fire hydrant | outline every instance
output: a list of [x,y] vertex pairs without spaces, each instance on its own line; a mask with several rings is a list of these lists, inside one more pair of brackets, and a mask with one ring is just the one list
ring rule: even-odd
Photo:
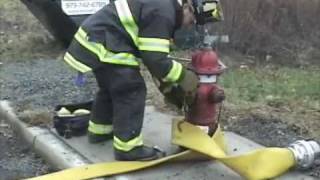
[[[223,74],[224,68],[219,60],[216,52],[210,48],[206,48],[197,51],[193,54],[191,63],[189,68],[192,70],[198,75],[199,79],[199,84],[197,90],[196,95],[193,101],[186,110],[186,115],[185,119],[192,124],[197,126],[204,130],[208,135],[212,136],[215,132],[218,126],[218,105],[222,103],[225,98],[224,90],[217,85],[219,75]],[[318,156],[320,158],[320,144],[315,141],[311,140],[301,140],[293,143],[287,148],[291,151],[295,159],[296,163],[296,167],[303,169],[307,169],[311,167],[314,163]]]
[[207,49],[202,49],[195,52],[192,57],[192,61],[190,65],[190,69],[194,71],[198,75],[199,79],[199,83],[194,101],[191,104],[186,111],[186,120],[191,123],[198,126],[202,129],[206,131],[209,135],[214,133],[217,127],[218,106],[225,98],[224,90],[217,85],[218,77],[222,74],[223,70],[220,63],[216,52],[210,48],[205,48]]

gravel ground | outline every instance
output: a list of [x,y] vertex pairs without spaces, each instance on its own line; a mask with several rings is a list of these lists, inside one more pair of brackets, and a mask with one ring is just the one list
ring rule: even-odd
[[8,125],[4,123],[0,120],[0,175],[0,179],[3,180],[19,179],[31,177],[47,173],[51,171],[49,166],[38,156],[34,153],[30,147],[24,143],[16,136]]
[[[13,101],[20,114],[26,110],[35,110],[48,112],[53,111],[54,105],[87,101],[93,98],[96,87],[94,79],[91,75],[87,75],[87,82],[85,86],[81,87],[74,86],[73,81],[76,74],[61,61],[57,60],[37,60],[39,61],[15,62],[7,64],[0,65],[0,86],[1,88],[0,99],[5,100]],[[280,119],[262,116],[255,114],[250,115],[234,119],[232,116],[224,115],[223,120],[227,130],[231,130],[266,146],[286,146],[296,140],[303,138],[309,138],[308,130],[293,125],[289,125]],[[169,110],[167,106],[163,103],[161,96],[151,81],[147,73],[143,73],[147,79],[148,95],[147,103],[154,104],[164,110]],[[307,172],[316,177],[320,177],[320,162],[317,162],[315,168]]]
[[[47,110],[52,110],[55,105],[82,102],[92,100],[97,89],[95,80],[92,74],[88,73],[86,76],[86,83],[84,86],[78,87],[74,85],[74,80],[77,75],[75,71],[71,69],[61,60],[38,60],[36,61],[17,62],[0,65],[0,87],[1,91],[0,95],[0,99],[5,100],[13,101],[20,112],[26,110],[34,109]],[[150,104],[152,100],[161,107],[166,106],[158,95],[163,96],[159,93],[155,98],[154,94],[158,92],[154,84],[150,83],[151,78],[147,73],[143,72],[143,75],[148,79],[147,82],[148,89],[147,104]]]
[[0,99],[3,99],[11,101],[18,105],[19,110],[40,108],[41,109],[53,109],[54,105],[68,103],[82,102],[84,101],[91,100],[95,91],[95,84],[92,77],[87,77],[87,84],[82,87],[77,87],[73,85],[73,80],[76,74],[61,61],[57,60],[39,60],[35,61],[20,62],[8,64],[3,64],[0,73],[0,84],[1,90]]

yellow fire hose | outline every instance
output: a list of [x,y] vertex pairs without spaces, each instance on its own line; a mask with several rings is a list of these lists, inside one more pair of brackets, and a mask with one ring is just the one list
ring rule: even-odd
[[30,179],[33,180],[55,180],[59,179],[74,180],[90,179],[95,178],[108,176],[130,172],[154,166],[165,162],[169,162],[186,159],[197,156],[199,157],[205,155],[213,159],[221,162],[245,178],[251,180],[260,180],[274,178],[288,171],[291,167],[295,166],[295,159],[293,154],[289,149],[283,148],[266,148],[260,149],[238,156],[230,156],[226,155],[224,139],[223,133],[220,128],[216,132],[212,137],[209,136],[199,128],[189,123],[182,120],[174,120],[172,131],[172,140],[174,144],[190,149],[183,152],[156,160],[151,161],[115,162],[110,162],[94,164],[80,167],[73,168],[50,174]]

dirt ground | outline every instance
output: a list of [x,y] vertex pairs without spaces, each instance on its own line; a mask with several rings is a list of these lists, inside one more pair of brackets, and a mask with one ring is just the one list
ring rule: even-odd
[[[17,111],[20,118],[32,124],[51,123],[50,117],[55,105],[62,104],[80,102],[91,100],[94,96],[96,88],[95,79],[90,75],[86,76],[86,84],[82,87],[76,87],[73,82],[76,73],[71,70],[60,60],[30,60],[32,61],[4,63],[0,73],[0,89],[1,87],[0,99],[12,101]],[[290,112],[285,116],[270,108],[264,107],[242,110],[227,102],[225,105],[221,119],[224,129],[232,131],[249,138],[257,142],[267,146],[276,146],[285,147],[296,140],[301,139],[308,139],[312,137],[311,130],[317,130],[309,126],[305,126],[302,120],[295,123],[290,123],[290,119],[284,118],[289,116]],[[176,110],[164,103],[163,97],[159,92],[152,81],[148,73],[143,70],[143,74],[146,80],[148,89],[147,104],[156,106],[159,110],[171,113],[178,114]],[[309,174],[316,177],[320,177],[320,162],[317,163],[313,170],[308,171]],[[7,148],[4,153],[11,152]],[[10,143],[9,139],[3,138]],[[319,136],[316,140],[320,141]]]
[[24,60],[29,58],[33,58],[37,59],[45,57],[54,57],[58,54],[61,49],[59,45],[53,38],[47,30],[42,26],[19,0],[0,0],[0,62],[16,60]]

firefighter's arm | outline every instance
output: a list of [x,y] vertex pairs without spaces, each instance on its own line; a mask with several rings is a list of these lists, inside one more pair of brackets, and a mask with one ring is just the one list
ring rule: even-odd
[[152,14],[149,16],[154,16],[149,18],[147,17],[143,20],[140,26],[138,41],[139,45],[138,47],[143,62],[147,67],[153,76],[157,78],[166,82],[176,82],[179,78],[183,70],[182,64],[171,60],[167,58],[168,54],[170,51],[170,40],[172,36],[174,29],[174,21],[171,20],[158,14]]
[[172,35],[174,28],[174,24],[169,24],[172,22],[164,17],[157,17],[159,18],[154,18],[152,22],[149,22],[148,26],[144,26],[139,33],[139,48],[143,62],[150,71],[152,75],[156,77],[160,83],[158,87],[161,91],[170,101],[178,106],[180,106],[182,102],[182,98],[187,94],[193,95],[195,91],[197,86],[198,80],[197,76],[192,72],[188,70],[180,63],[176,61],[172,60],[167,57],[170,50],[170,39]]

